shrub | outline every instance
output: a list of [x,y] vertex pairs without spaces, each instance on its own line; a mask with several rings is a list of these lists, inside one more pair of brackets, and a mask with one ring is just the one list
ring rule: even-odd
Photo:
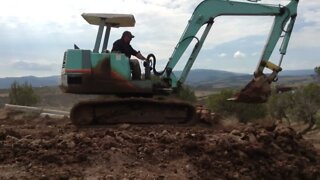
[[238,118],[240,122],[246,122],[251,121],[254,119],[264,118],[266,115],[266,106],[263,104],[257,104],[237,103],[226,100],[231,97],[235,94],[235,92],[231,90],[227,89],[226,90],[222,90],[220,93],[208,96],[207,105],[213,112],[220,114],[224,116],[234,116]]
[[290,93],[277,94],[273,94],[269,100],[268,105],[268,111],[271,116],[281,120],[283,117],[289,121],[293,121],[304,122],[309,126],[301,132],[303,133],[308,132],[315,124],[319,124],[318,119],[319,121],[320,97],[320,86],[316,84],[312,83],[308,85],[297,89]]
[[290,110],[294,105],[293,97],[292,94],[293,92],[278,93],[274,92],[273,92],[269,98],[267,104],[268,113],[270,117],[281,121],[284,119],[290,124],[290,120],[289,116],[290,116],[289,112]]
[[315,66],[314,70],[317,75],[320,76],[320,66],[316,67]]
[[307,128],[301,132],[304,133],[310,130],[315,125],[317,118],[317,114],[320,108],[320,96],[319,94],[320,90],[320,86],[316,84],[312,83],[308,85],[297,90],[293,95],[294,106],[290,109],[290,113],[291,113],[293,119],[297,121],[301,121],[306,123],[310,125]]
[[21,105],[29,106],[30,105],[34,105],[38,103],[39,101],[39,96],[36,95],[34,91],[32,86],[26,82],[22,85],[18,84],[16,81],[12,83],[11,86],[9,93],[9,102],[10,104]]
[[196,102],[197,99],[193,90],[192,90],[187,86],[181,86],[178,90],[176,94],[176,96],[177,98],[191,102]]
[[320,66],[316,67],[315,66],[314,70],[316,74],[316,78],[320,83]]

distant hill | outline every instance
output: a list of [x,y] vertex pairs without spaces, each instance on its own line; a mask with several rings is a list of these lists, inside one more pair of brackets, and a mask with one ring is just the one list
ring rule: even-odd
[[[237,87],[242,86],[252,79],[252,75],[248,74],[244,74],[225,71],[218,70],[198,69],[194,69],[196,70],[191,70],[186,80],[186,84],[195,88],[202,89],[220,88],[231,87]],[[59,83],[60,76],[37,77],[33,76],[25,76],[23,77],[12,77],[0,78],[0,89],[8,89],[14,81],[18,82],[20,84],[26,82],[30,84],[34,87],[53,86],[57,86]],[[313,69],[311,70],[287,70],[280,73],[280,82],[294,83],[297,81],[302,82],[300,81],[305,81],[311,78],[315,74]],[[180,71],[175,71],[176,76],[180,76],[182,72]]]
[[315,73],[313,69],[307,69],[303,70],[287,70],[281,71],[280,76],[306,76],[315,75]]
[[33,76],[25,76],[21,77],[12,77],[0,78],[0,89],[6,89],[10,88],[11,84],[16,81],[17,83],[22,84],[26,82],[26,83],[30,84],[34,87],[53,86],[57,86],[59,82],[59,76],[38,77]]
[[[196,70],[191,70],[189,74],[188,73],[187,82],[189,83],[204,82],[220,80],[226,78],[234,77],[243,75],[247,75],[246,74],[236,73],[225,71],[217,70],[199,69],[194,69]],[[180,76],[182,72],[183,71],[175,71],[174,73],[178,76]]]
[[[189,75],[186,81],[186,84],[198,90],[204,90],[217,89],[235,87],[242,87],[246,85],[253,78],[253,74],[245,74],[229,72],[228,71],[210,70],[199,69],[190,71]],[[315,74],[313,69],[311,70],[288,70],[282,71],[279,75],[279,79],[278,84],[287,84],[292,85],[309,83],[314,81],[313,77]],[[181,73],[180,71],[175,74],[180,75]]]

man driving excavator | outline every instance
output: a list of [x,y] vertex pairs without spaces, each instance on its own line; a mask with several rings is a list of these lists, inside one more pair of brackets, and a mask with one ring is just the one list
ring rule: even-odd
[[116,40],[113,44],[112,52],[118,52],[123,53],[129,58],[130,66],[132,73],[132,79],[135,80],[140,80],[141,78],[141,71],[139,63],[140,62],[136,59],[130,59],[131,55],[133,55],[137,57],[138,59],[143,60],[143,61],[147,59],[139,52],[141,51],[136,51],[135,48],[134,50],[130,44],[131,41],[134,37],[130,31],[124,31],[122,35],[121,39]]

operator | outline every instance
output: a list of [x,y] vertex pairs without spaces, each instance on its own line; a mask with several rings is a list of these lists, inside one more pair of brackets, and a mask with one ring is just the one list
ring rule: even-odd
[[134,37],[131,33],[130,31],[124,31],[122,35],[121,39],[116,40],[113,44],[112,52],[117,52],[124,53],[129,59],[130,66],[132,73],[132,79],[135,80],[140,80],[141,78],[141,71],[139,63],[140,62],[136,59],[130,59],[131,55],[133,55],[137,57],[138,59],[142,60],[146,60],[146,59],[140,52],[133,49],[131,45],[130,44],[131,41]]

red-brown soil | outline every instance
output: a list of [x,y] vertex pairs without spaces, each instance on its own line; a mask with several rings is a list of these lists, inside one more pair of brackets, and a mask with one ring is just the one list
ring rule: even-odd
[[69,123],[69,119],[59,119],[41,118],[36,115],[28,113],[14,113],[0,109],[0,179],[158,179],[241,179],[320,179],[320,154],[311,143],[295,132],[292,128],[281,125],[260,126],[256,125],[239,125],[231,127],[211,127],[199,125],[191,127],[177,127],[166,125],[139,126],[125,124],[113,126],[78,128]]

